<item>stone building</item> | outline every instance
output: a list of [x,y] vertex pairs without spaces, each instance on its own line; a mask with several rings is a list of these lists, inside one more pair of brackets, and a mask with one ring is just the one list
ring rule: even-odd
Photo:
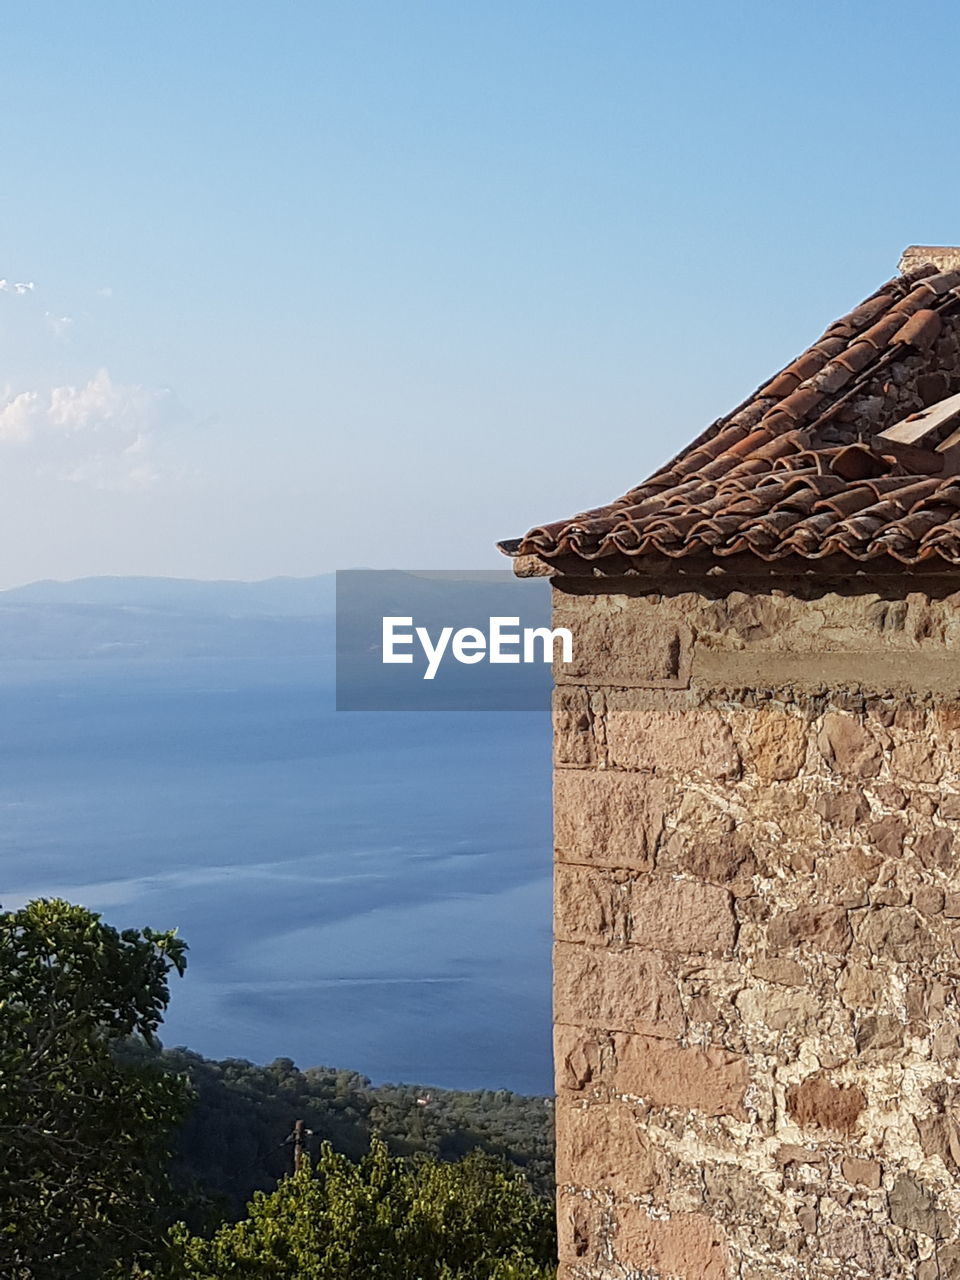
[[649,480],[611,505],[538,529],[504,546],[520,573],[552,577],[556,622],[573,630],[574,662],[558,670],[555,698],[555,1004],[561,1280],[811,1280],[829,1277],[914,1280],[960,1275],[960,393],[960,249],[909,249],[899,274]]

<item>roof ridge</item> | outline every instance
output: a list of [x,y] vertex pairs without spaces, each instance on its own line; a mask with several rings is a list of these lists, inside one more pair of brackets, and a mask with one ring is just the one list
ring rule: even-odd
[[[530,531],[523,539],[499,544],[509,555],[533,554],[553,563],[571,557],[590,562],[656,553],[672,557],[704,554],[727,557],[745,550],[770,560],[799,555],[812,560],[840,551],[853,559],[871,559],[892,541],[878,528],[864,544],[862,536],[876,517],[864,515],[867,491],[875,495],[873,505],[899,514],[892,538],[899,560],[908,563],[898,494],[905,502],[944,482],[936,467],[960,466],[960,457],[919,448],[886,447],[877,435],[960,390],[960,270],[941,270],[931,262],[886,281],[850,312],[833,321],[815,342],[725,416],[718,419],[656,473],[612,503]],[[960,511],[955,538],[938,537],[938,527],[926,518],[916,522],[915,564],[932,555],[960,566]],[[823,511],[807,517],[800,508],[810,504],[802,477],[830,477],[824,488],[852,495],[845,514],[835,508],[832,525]],[[710,517],[702,510],[705,500],[713,504]]]

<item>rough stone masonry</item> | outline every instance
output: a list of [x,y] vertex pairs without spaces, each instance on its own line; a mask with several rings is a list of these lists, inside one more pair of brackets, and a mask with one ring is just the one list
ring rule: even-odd
[[669,580],[554,578],[555,623],[574,635],[574,662],[559,671],[555,700],[556,929],[555,998],[561,1280],[894,1280],[960,1278],[960,877],[956,847],[960,821],[960,600],[956,578],[880,582],[686,579],[675,573]]

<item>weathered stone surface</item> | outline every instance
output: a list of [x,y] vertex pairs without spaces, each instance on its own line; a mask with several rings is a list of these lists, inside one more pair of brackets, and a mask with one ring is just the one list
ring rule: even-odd
[[[960,1098],[960,864],[954,850],[960,815],[960,699],[956,699],[960,593],[874,591],[864,582],[842,593],[786,580],[780,595],[707,583],[700,592],[675,584],[644,596],[666,633],[678,620],[688,622],[693,640],[689,688],[627,688],[592,679],[589,664],[567,710],[580,713],[588,748],[568,745],[558,790],[558,857],[582,864],[558,872],[556,1001],[558,1026],[558,1151],[581,1193],[576,1250],[564,1246],[563,1280],[690,1280],[704,1273],[704,1261],[669,1252],[677,1223],[717,1222],[725,1258],[718,1280],[940,1280],[960,1269]],[[650,673],[652,653],[634,656]],[[638,581],[621,594],[645,595]],[[664,797],[648,812],[653,787]]]
[[943,1021],[934,1034],[931,1044],[931,1055],[937,1061],[942,1063],[957,1057],[960,1052],[960,1028],[954,1018],[948,1018]]
[[746,1060],[741,1056],[716,1047],[682,1047],[668,1040],[620,1033],[614,1035],[614,1062],[611,1068],[611,1085],[617,1092],[642,1098],[654,1105],[686,1108],[711,1116],[727,1115],[742,1119],[748,1118],[743,1099],[750,1080]]
[[822,756],[835,771],[850,777],[867,779],[874,777],[879,773],[882,761],[882,752],[875,736],[859,722],[855,716],[842,712],[828,712],[824,717],[817,743]]
[[623,1267],[642,1269],[666,1277],[681,1277],[699,1280],[725,1280],[727,1268],[727,1251],[722,1230],[717,1222],[701,1213],[679,1213],[667,1218],[650,1216],[646,1210],[634,1204],[624,1204],[617,1207],[618,1228],[613,1237],[613,1254]]
[[815,1020],[820,1006],[813,994],[794,989],[775,988],[767,991],[758,988],[746,987],[736,997],[735,1006],[742,1019],[749,1024],[756,1024],[775,1032],[789,1031],[798,1035],[804,1034]]
[[908,1019],[912,1020],[915,1025],[926,1019],[934,1019],[943,1013],[949,992],[949,988],[939,981],[931,981],[913,977],[907,983],[904,995],[904,1004]]
[[826,1257],[836,1258],[845,1264],[844,1276],[860,1275],[875,1280],[891,1279],[904,1273],[899,1271],[893,1244],[880,1225],[868,1220],[852,1220],[844,1218],[839,1221],[835,1220],[825,1229],[818,1243],[818,1247]]
[[876,1161],[853,1157],[846,1157],[842,1163],[842,1169],[843,1177],[850,1183],[866,1187],[870,1189],[878,1189],[881,1183],[882,1171],[882,1166]]
[[938,812],[938,802],[933,795],[925,791],[914,791],[910,799],[910,806],[914,812],[922,817],[932,817]]
[[610,710],[605,720],[610,763],[621,768],[654,771],[679,777],[731,778],[739,775],[741,762],[731,731],[716,711],[707,709],[678,711],[634,710]]
[[846,908],[866,906],[869,901],[869,889],[877,882],[882,866],[882,859],[880,855],[854,845],[828,856],[822,856],[818,861],[818,872],[822,879],[823,896],[828,900]]
[[564,860],[647,870],[652,867],[655,848],[663,826],[664,814],[670,804],[671,792],[662,780],[647,774],[623,773],[607,770],[569,770],[557,770],[554,786],[555,839],[559,857]]
[[960,1166],[960,1129],[955,1114],[945,1111],[939,1111],[919,1120],[917,1124],[921,1146],[926,1156],[939,1156],[950,1171],[956,1171]]
[[817,1232],[819,1216],[815,1205],[811,1204],[797,1210],[796,1217],[797,1223],[801,1231],[808,1236],[812,1236]]
[[598,1027],[671,1037],[680,1035],[685,1025],[676,979],[667,970],[663,956],[636,948],[617,951],[577,944],[557,942],[554,955],[554,1014],[558,1021],[585,1027]]
[[788,1113],[800,1127],[825,1129],[844,1134],[852,1133],[866,1105],[866,1101],[862,1090],[856,1086],[836,1086],[822,1076],[811,1076],[799,1084],[790,1086],[786,1097]]
[[[562,1275],[565,1267],[581,1259],[589,1263],[598,1259],[606,1231],[604,1217],[595,1203],[570,1194],[560,1188],[557,1199],[558,1248]],[[577,1271],[567,1273],[575,1275],[585,1273]]]
[[557,940],[608,945],[636,944],[647,950],[705,954],[723,952],[733,946],[736,924],[729,893],[718,887],[653,875],[629,876],[626,872],[604,871],[559,863],[556,870],[555,913]]
[[907,797],[903,789],[892,782],[874,784],[872,791],[873,796],[877,803],[886,809],[898,811],[906,807]]
[[632,900],[633,918],[632,941],[651,949],[708,954],[729,950],[734,943],[736,925],[729,893],[718,887],[686,881],[676,881],[652,877],[636,881]]
[[691,790],[681,789],[681,797],[675,820],[677,829],[701,839],[713,841],[721,840],[737,830],[737,822],[732,812],[715,798],[704,794],[702,790]]
[[932,916],[940,914],[944,908],[945,898],[944,892],[939,886],[931,885],[920,885],[914,892],[911,900],[914,907],[922,914]]
[[806,978],[803,968],[797,961],[787,958],[759,958],[753,962],[753,973],[760,979],[788,986],[801,986],[805,984]]
[[630,873],[623,871],[604,871],[576,865],[558,863],[555,868],[554,915],[557,940],[605,945],[623,945],[631,941],[633,932],[631,902],[633,883]]
[[726,1162],[722,1164],[706,1164],[702,1171],[705,1199],[711,1206],[712,1215],[725,1221],[744,1223],[775,1230],[781,1211],[781,1205],[760,1186],[752,1172],[735,1164]]
[[860,790],[825,791],[816,798],[815,809],[825,821],[846,828],[852,827],[863,820],[869,813],[869,806]]
[[736,794],[742,805],[741,825],[756,839],[767,822],[775,824],[784,841],[819,842],[821,838],[821,826],[811,811],[809,796],[801,785],[785,783],[773,787],[754,778],[747,777],[737,789]]
[[556,1167],[558,1185],[576,1184],[592,1190],[605,1190],[621,1198],[651,1192],[656,1186],[656,1155],[644,1131],[643,1118],[628,1105],[620,1102],[587,1104],[565,1101],[561,1095],[556,1112]]
[[852,935],[846,913],[841,907],[811,905],[798,908],[771,920],[768,930],[769,945],[778,951],[799,948],[813,952],[828,952],[841,955],[848,950],[852,940]]
[[675,832],[666,840],[657,863],[662,870],[683,872],[695,877],[715,884],[726,885],[751,877],[757,869],[750,845],[740,833],[734,832],[725,836],[713,838],[701,836],[698,831],[681,830]]
[[567,596],[556,592],[553,627],[569,627],[573,636],[573,661],[557,667],[556,678],[561,681],[586,682],[596,686],[651,688],[684,686],[688,681],[692,635],[689,626],[657,597],[651,599],[616,593],[582,596]]
[[614,1095],[641,1100],[654,1106],[687,1108],[709,1116],[730,1115],[745,1120],[744,1097],[750,1080],[745,1058],[717,1047],[684,1047],[670,1040],[619,1032],[608,1033],[586,1030],[558,1023],[555,1027],[556,1086],[559,1095]]
[[960,1280],[960,1245],[954,1244],[937,1249],[930,1263],[929,1275],[921,1276],[918,1271],[918,1280]]
[[783,1144],[778,1149],[775,1157],[778,1164],[783,1165],[794,1163],[805,1164],[815,1164],[824,1162],[826,1158],[825,1153],[815,1148],[806,1147],[795,1144]]
[[905,837],[909,828],[905,818],[900,814],[888,814],[867,826],[866,830],[870,840],[883,855],[889,858],[898,857],[902,854]]
[[882,1000],[886,989],[887,980],[884,975],[854,961],[848,961],[845,965],[838,984],[838,989],[844,1004],[853,1009],[875,1009]]
[[891,766],[897,776],[910,781],[928,783],[940,781],[941,765],[933,742],[924,739],[902,742],[893,748],[891,755]]
[[899,907],[906,906],[909,900],[907,896],[896,884],[888,882],[875,888],[870,895],[870,904],[876,906]]
[[601,1032],[590,1031],[560,1023],[554,1023],[554,1059],[556,1088],[559,1096],[565,1091],[580,1093],[598,1084],[608,1068],[613,1052],[612,1037]]
[[860,1020],[855,1033],[855,1041],[859,1051],[897,1049],[903,1047],[905,1029],[902,1023],[895,1016],[870,1014]]
[[589,695],[585,689],[573,686],[558,686],[553,693],[553,716],[554,758],[557,765],[587,766],[596,763],[596,745],[594,739]]
[[913,908],[881,906],[864,914],[856,925],[856,941],[873,956],[887,956],[902,962],[918,961],[923,955],[926,932],[921,919]]
[[915,839],[914,850],[924,869],[949,871],[953,865],[954,857],[953,851],[954,841],[954,833],[943,827],[924,833]]
[[893,1223],[908,1230],[920,1232],[935,1239],[950,1231],[950,1216],[938,1208],[936,1195],[911,1175],[900,1174],[889,1193],[890,1216]]
[[921,707],[902,700],[893,710],[892,724],[898,728],[909,732],[916,733],[923,730],[925,726],[925,713]]
[[768,710],[759,714],[749,737],[749,761],[754,770],[765,780],[785,780],[795,778],[803,765],[807,748],[808,730],[806,722],[794,715]]
[[561,1263],[560,1276],[583,1277],[604,1273],[620,1278],[641,1275],[674,1280],[726,1280],[728,1252],[722,1230],[716,1222],[704,1214],[691,1212],[653,1215],[644,1207],[628,1201],[606,1206],[562,1192],[558,1198],[559,1251]]
[[960,729],[960,701],[945,701],[936,706],[935,717],[941,734],[945,735],[947,740]]

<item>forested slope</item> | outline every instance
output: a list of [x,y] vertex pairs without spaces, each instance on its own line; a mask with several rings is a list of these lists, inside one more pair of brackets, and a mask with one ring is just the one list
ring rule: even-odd
[[476,1148],[502,1156],[525,1171],[534,1187],[545,1194],[551,1192],[553,1172],[553,1099],[523,1096],[506,1091],[448,1091],[409,1085],[374,1085],[365,1077],[349,1071],[318,1067],[301,1071],[287,1058],[262,1067],[242,1060],[211,1061],[184,1049],[163,1050],[163,1058],[172,1070],[188,1072],[198,1098],[179,1134],[175,1171],[179,1182],[196,1185],[212,1198],[225,1200],[224,1211],[237,1214],[255,1189],[271,1190],[279,1177],[292,1168],[292,1150],[288,1139],[297,1118],[313,1131],[312,1150],[324,1139],[356,1161],[368,1151],[371,1134],[380,1135],[394,1154],[426,1153],[453,1160]]

